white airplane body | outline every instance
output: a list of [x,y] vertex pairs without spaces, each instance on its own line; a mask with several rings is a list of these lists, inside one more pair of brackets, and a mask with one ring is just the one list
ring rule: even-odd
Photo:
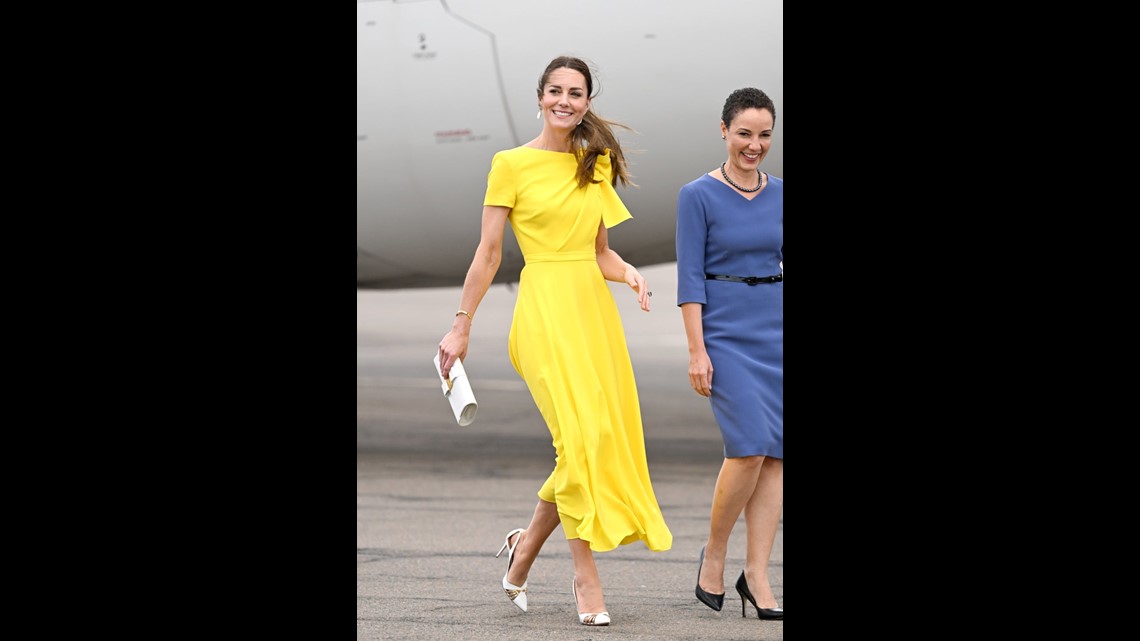
[[[610,229],[610,245],[630,264],[644,266],[673,261],[677,194],[680,187],[719,165],[727,156],[718,125],[724,101],[734,89],[751,86],[763,89],[774,101],[777,111],[773,146],[760,169],[782,178],[782,94],[783,0],[578,0],[569,3],[544,0],[358,0],[357,288],[376,289],[461,286],[479,238],[486,179],[493,153],[525,144],[541,131],[537,93],[539,77],[549,61],[560,54],[581,57],[594,69],[594,113],[632,127],[637,133],[617,129],[636,187],[617,187],[634,219]],[[516,282],[524,261],[508,225],[496,283]]]

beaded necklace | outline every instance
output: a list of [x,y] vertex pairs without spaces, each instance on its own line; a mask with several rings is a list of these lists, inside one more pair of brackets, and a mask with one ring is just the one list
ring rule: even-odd
[[750,193],[759,191],[763,184],[762,174],[758,168],[757,171],[759,180],[758,185],[754,188],[748,189],[744,188],[737,184],[730,178],[725,170],[726,162],[721,164],[721,172],[723,177],[730,185],[743,192]]

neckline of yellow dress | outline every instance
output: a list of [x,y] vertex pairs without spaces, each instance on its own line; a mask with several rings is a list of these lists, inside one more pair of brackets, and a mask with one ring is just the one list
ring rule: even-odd
[[552,153],[567,154],[572,154],[572,151],[559,151],[546,149],[539,147],[534,147],[527,145],[522,145],[523,148]]

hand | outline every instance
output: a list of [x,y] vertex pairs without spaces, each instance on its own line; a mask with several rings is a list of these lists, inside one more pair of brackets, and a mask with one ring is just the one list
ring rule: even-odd
[[439,345],[440,367],[442,378],[445,381],[449,379],[450,370],[457,360],[466,358],[468,346],[469,337],[453,329],[444,336]]
[[644,311],[650,311],[650,300],[652,293],[648,288],[647,280],[640,274],[636,268],[629,266],[625,272],[625,281],[638,295],[637,299],[639,304]]
[[711,361],[706,352],[702,354],[690,357],[689,371],[690,386],[700,395],[706,397],[710,397],[713,372]]

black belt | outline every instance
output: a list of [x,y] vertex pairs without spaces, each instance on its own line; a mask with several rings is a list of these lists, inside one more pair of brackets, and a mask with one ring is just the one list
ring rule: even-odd
[[783,278],[783,273],[771,276],[757,277],[753,276],[745,277],[726,275],[705,274],[706,280],[715,280],[737,282],[742,282],[751,286],[760,283],[769,283],[782,282]]

